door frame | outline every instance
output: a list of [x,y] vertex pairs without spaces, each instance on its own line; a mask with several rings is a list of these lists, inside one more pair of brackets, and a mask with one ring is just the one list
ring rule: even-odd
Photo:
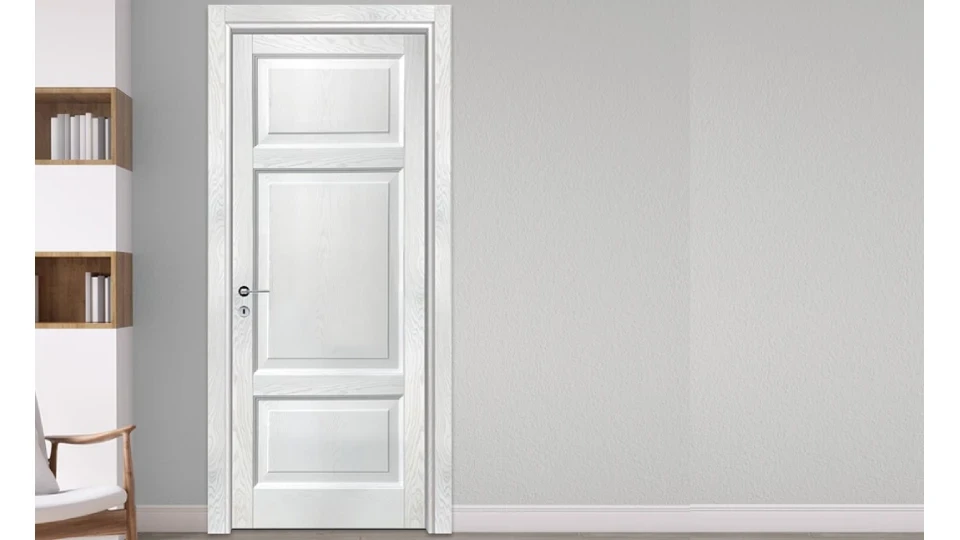
[[231,445],[232,357],[231,209],[232,186],[230,182],[231,84],[230,75],[232,35],[238,33],[393,33],[426,35],[427,48],[427,156],[426,223],[425,420],[425,484],[426,531],[432,534],[452,533],[452,352],[451,105],[451,7],[446,5],[212,5],[208,7],[208,151],[207,400],[207,533],[230,534],[232,527]]

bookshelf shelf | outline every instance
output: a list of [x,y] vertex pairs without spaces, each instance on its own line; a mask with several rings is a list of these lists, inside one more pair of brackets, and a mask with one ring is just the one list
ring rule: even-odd
[[117,324],[112,322],[110,323],[60,323],[38,322],[35,325],[35,329],[114,329],[118,328]]
[[[117,88],[69,87],[35,87],[35,165],[116,165],[132,171],[132,99]],[[60,114],[78,115],[88,113],[111,120],[111,139],[110,155],[114,158],[107,160],[51,160],[50,130],[50,118]]]
[[[34,323],[36,328],[66,328],[81,329],[104,328],[124,328],[132,325],[132,254],[124,252],[35,252],[35,272],[39,279],[39,322]],[[87,271],[111,276],[111,323],[85,323],[85,275]]]
[[116,160],[112,159],[106,160],[62,160],[40,159],[35,159],[35,165],[117,165]]

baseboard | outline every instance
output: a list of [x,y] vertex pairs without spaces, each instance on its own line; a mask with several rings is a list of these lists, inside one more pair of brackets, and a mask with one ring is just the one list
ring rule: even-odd
[[206,505],[137,505],[138,531],[143,532],[161,532],[176,533],[207,532],[207,518]]
[[[454,525],[455,532],[540,532],[682,532],[923,532],[923,504],[917,505],[743,505],[559,506],[512,506],[454,505]],[[142,532],[206,532],[206,507],[201,505],[191,506],[149,506],[138,506],[138,525]]]
[[454,531],[463,532],[716,532],[923,532],[923,505],[749,505],[603,506],[485,506],[462,505],[454,507]]

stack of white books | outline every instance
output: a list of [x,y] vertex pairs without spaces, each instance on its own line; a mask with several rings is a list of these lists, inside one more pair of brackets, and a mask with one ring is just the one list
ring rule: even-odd
[[88,272],[85,275],[85,282],[86,286],[85,291],[85,322],[92,323],[111,323],[111,280],[110,276]]
[[111,146],[111,119],[94,116],[90,113],[82,115],[59,114],[51,119],[51,160],[107,160],[112,158],[110,150]]

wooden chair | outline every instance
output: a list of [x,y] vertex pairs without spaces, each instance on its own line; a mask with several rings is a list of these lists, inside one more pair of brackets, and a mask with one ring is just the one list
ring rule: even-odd
[[[45,436],[52,445],[48,463],[55,477],[57,470],[58,445],[63,444],[85,445],[114,440],[122,437],[124,480],[122,489],[116,486],[85,488],[61,491],[51,495],[36,495],[35,540],[46,540],[115,534],[125,534],[126,540],[137,540],[137,526],[134,487],[134,479],[130,435],[136,426],[129,426],[97,434],[65,436]],[[122,503],[122,509],[109,510]]]

